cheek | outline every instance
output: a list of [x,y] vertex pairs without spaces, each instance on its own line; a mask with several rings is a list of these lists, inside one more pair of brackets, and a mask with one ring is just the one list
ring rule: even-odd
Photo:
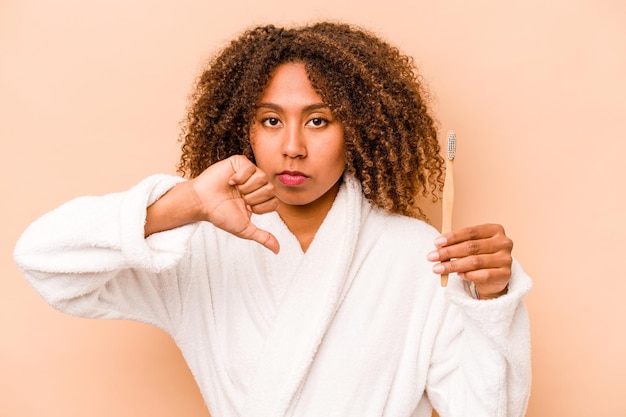
[[343,171],[345,167],[346,163],[346,153],[345,155],[346,149],[343,134],[341,134],[338,139],[334,144],[334,146],[329,146],[329,153],[327,156],[329,160],[334,161],[334,165],[335,165],[337,169]]
[[263,147],[263,141],[259,139],[258,135],[255,132],[256,129],[252,128],[250,131],[249,141],[250,139],[250,148],[254,157],[254,158],[258,165],[259,160],[262,160],[264,152]]
[[252,125],[249,131],[249,140],[250,148],[256,160],[256,156],[257,152],[256,150],[255,129]]
[[258,138],[255,140],[251,140],[251,147],[254,158],[255,164],[256,165],[263,170],[267,170],[266,169],[270,163],[275,159],[277,150],[271,147],[270,144],[272,142],[267,142]]

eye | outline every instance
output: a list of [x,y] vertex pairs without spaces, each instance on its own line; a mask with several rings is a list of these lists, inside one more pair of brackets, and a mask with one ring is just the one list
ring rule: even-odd
[[320,117],[317,117],[312,119],[307,122],[307,125],[318,128],[321,127],[323,127],[328,124],[328,120],[325,119]]
[[279,119],[273,117],[263,118],[262,123],[263,125],[269,127],[277,127],[281,125],[281,123]]

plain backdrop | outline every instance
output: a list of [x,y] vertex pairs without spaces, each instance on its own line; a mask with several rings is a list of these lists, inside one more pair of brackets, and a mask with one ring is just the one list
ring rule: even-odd
[[[429,86],[442,137],[449,128],[457,132],[455,228],[485,222],[501,222],[515,242],[514,254],[534,279],[534,288],[527,300],[532,326],[533,384],[528,416],[626,416],[626,314],[624,266],[626,244],[624,168],[626,104],[626,3],[622,0],[529,0],[357,1],[317,0],[313,2],[274,0],[244,2],[117,0],[0,0],[0,8],[0,326],[0,417],[208,416],[191,375],[171,339],[158,330],[139,323],[80,319],[64,315],[47,306],[22,278],[11,257],[18,235],[37,217],[75,196],[125,190],[152,172],[174,173],[179,154],[178,133],[193,83],[205,59],[246,28],[260,23],[299,24],[321,19],[340,20],[370,28],[414,58]],[[427,204],[434,225],[438,226],[438,207]]]

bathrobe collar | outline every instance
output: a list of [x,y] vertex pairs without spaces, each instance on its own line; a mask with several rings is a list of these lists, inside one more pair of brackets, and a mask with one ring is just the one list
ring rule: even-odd
[[[269,416],[283,416],[290,406],[292,400],[302,386],[321,342],[354,276],[350,273],[364,210],[371,210],[369,204],[364,203],[360,183],[354,178],[346,176],[334,203],[307,251],[302,255],[289,280],[284,296],[275,303],[275,315],[259,360],[255,376],[242,415]],[[286,227],[277,214],[273,214],[258,223],[269,223],[262,226],[277,230],[277,234],[285,236]],[[266,300],[270,292],[266,284],[265,294],[259,297]],[[263,250],[263,257],[274,256]],[[281,266],[272,265],[275,269]],[[272,260],[266,259],[270,264]]]

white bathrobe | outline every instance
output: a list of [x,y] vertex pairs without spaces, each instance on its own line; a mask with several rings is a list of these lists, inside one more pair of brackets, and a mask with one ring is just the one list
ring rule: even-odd
[[358,182],[347,176],[333,206],[306,253],[276,213],[252,217],[259,227],[273,232],[282,246],[277,256],[255,242],[239,239],[204,221],[143,238],[146,207],[182,179],[159,174],[148,178],[127,192],[73,200],[37,220],[24,232],[15,249],[15,259],[32,286],[52,305],[65,312],[85,317],[132,319],[158,326],[173,337],[188,363],[213,417],[374,417],[428,417],[433,405],[441,416],[524,416],[530,388],[529,325],[522,299],[532,284],[516,262],[508,294],[494,300],[482,301],[472,299],[454,274],[447,288],[442,288],[425,255],[434,248],[435,230],[423,222],[375,209],[363,198]]

